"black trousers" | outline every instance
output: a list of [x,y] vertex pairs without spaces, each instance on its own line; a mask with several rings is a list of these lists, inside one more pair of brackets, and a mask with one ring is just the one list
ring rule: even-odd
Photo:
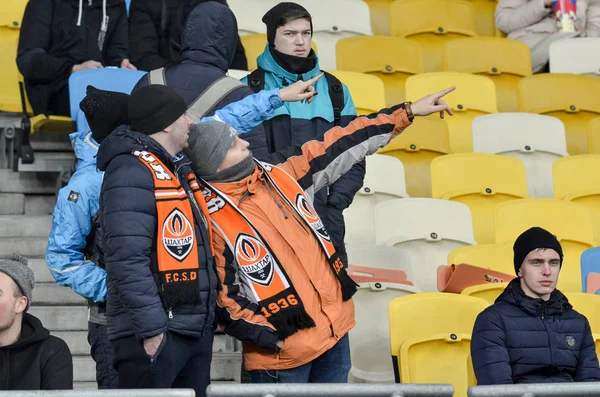
[[189,388],[194,389],[197,397],[206,397],[206,389],[210,382],[210,367],[212,356],[213,335],[211,331],[202,338],[194,338],[171,332],[167,332],[157,352],[154,357],[148,356],[143,347],[143,341],[132,336],[123,338],[113,341],[115,349],[115,367],[118,372],[120,387],[124,389],[147,388]]
[[89,322],[88,325],[88,341],[91,347],[91,355],[96,364],[96,374],[97,384],[99,389],[118,389],[118,375],[113,365],[114,357],[114,351],[113,346],[108,339],[106,326]]

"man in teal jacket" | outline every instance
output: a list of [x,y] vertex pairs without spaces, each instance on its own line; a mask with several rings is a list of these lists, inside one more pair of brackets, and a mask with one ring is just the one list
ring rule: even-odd
[[[306,9],[296,3],[284,2],[277,5],[267,12],[262,20],[266,24],[268,43],[264,51],[257,59],[258,69],[242,80],[256,92],[264,89],[283,88],[299,80],[305,80],[315,77],[321,73],[317,56],[311,48],[312,28],[312,18]],[[319,95],[309,104],[300,102],[288,103],[277,109],[263,125],[266,135],[269,152],[279,151],[294,145],[299,145],[316,138],[335,126],[345,127],[356,118],[356,110],[348,88],[333,76],[327,73],[316,83],[315,88]],[[344,264],[348,264],[344,243],[345,227],[342,213],[351,203],[356,192],[362,187],[365,171],[364,161],[355,166],[334,184],[316,193],[314,199],[315,208],[323,221]]]

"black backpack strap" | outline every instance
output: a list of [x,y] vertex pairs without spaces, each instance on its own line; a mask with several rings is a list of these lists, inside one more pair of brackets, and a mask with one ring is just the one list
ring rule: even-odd
[[264,89],[265,79],[265,71],[259,67],[251,73],[248,77],[248,85],[256,94]]
[[343,86],[339,79],[333,75],[327,72],[324,72],[325,76],[327,79],[329,86],[329,94],[331,101],[334,113],[334,124],[338,127],[341,117],[341,113],[344,106],[344,95]]

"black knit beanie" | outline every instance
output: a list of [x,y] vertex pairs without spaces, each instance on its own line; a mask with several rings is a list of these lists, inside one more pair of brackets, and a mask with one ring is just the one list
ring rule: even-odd
[[518,275],[519,270],[524,260],[529,253],[534,250],[543,248],[552,249],[558,253],[560,257],[561,265],[562,267],[563,255],[562,247],[555,236],[546,230],[539,227],[533,227],[520,235],[515,242],[513,247],[514,255],[514,263],[515,273]]
[[101,90],[89,85],[86,90],[86,95],[80,103],[80,108],[84,113],[95,141],[100,144],[112,131],[122,124],[129,124],[128,111],[128,103],[130,96],[124,93]]
[[267,39],[270,46],[274,46],[274,42],[277,29],[288,22],[288,14],[291,12],[297,12],[301,14],[306,14],[311,26],[311,35],[313,31],[312,17],[305,8],[298,4],[291,2],[282,2],[272,8],[263,16],[262,21],[267,26]]
[[187,111],[187,107],[182,97],[173,89],[163,85],[148,85],[133,93],[129,99],[128,108],[128,113],[131,126],[136,131],[148,135],[162,131],[173,123]]

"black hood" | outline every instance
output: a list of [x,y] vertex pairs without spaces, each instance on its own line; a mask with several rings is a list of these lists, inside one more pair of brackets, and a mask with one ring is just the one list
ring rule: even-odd
[[19,350],[27,348],[32,345],[38,344],[48,338],[50,334],[48,330],[44,328],[40,321],[35,317],[25,312],[23,318],[21,334],[18,341],[7,347],[10,347],[11,351]]
[[182,62],[188,60],[197,63],[210,65],[218,68],[226,73],[233,60],[235,53],[237,41],[237,22],[233,13],[227,6],[214,2],[205,2],[196,6],[189,15],[186,22],[182,38],[181,51]]
[[122,154],[130,154],[136,151],[147,151],[152,153],[157,156],[166,165],[172,167],[173,163],[169,154],[157,141],[148,136],[133,130],[129,126],[121,125],[106,138],[99,147],[97,158],[97,166],[101,171],[105,171],[111,161],[116,157]]
[[520,278],[514,278],[507,286],[500,296],[496,300],[496,302],[505,302],[517,306],[527,313],[532,316],[538,317],[545,311],[547,316],[559,315],[560,314],[567,310],[572,309],[572,305],[568,301],[565,295],[557,289],[553,291],[548,301],[532,298],[525,295],[520,285]]

